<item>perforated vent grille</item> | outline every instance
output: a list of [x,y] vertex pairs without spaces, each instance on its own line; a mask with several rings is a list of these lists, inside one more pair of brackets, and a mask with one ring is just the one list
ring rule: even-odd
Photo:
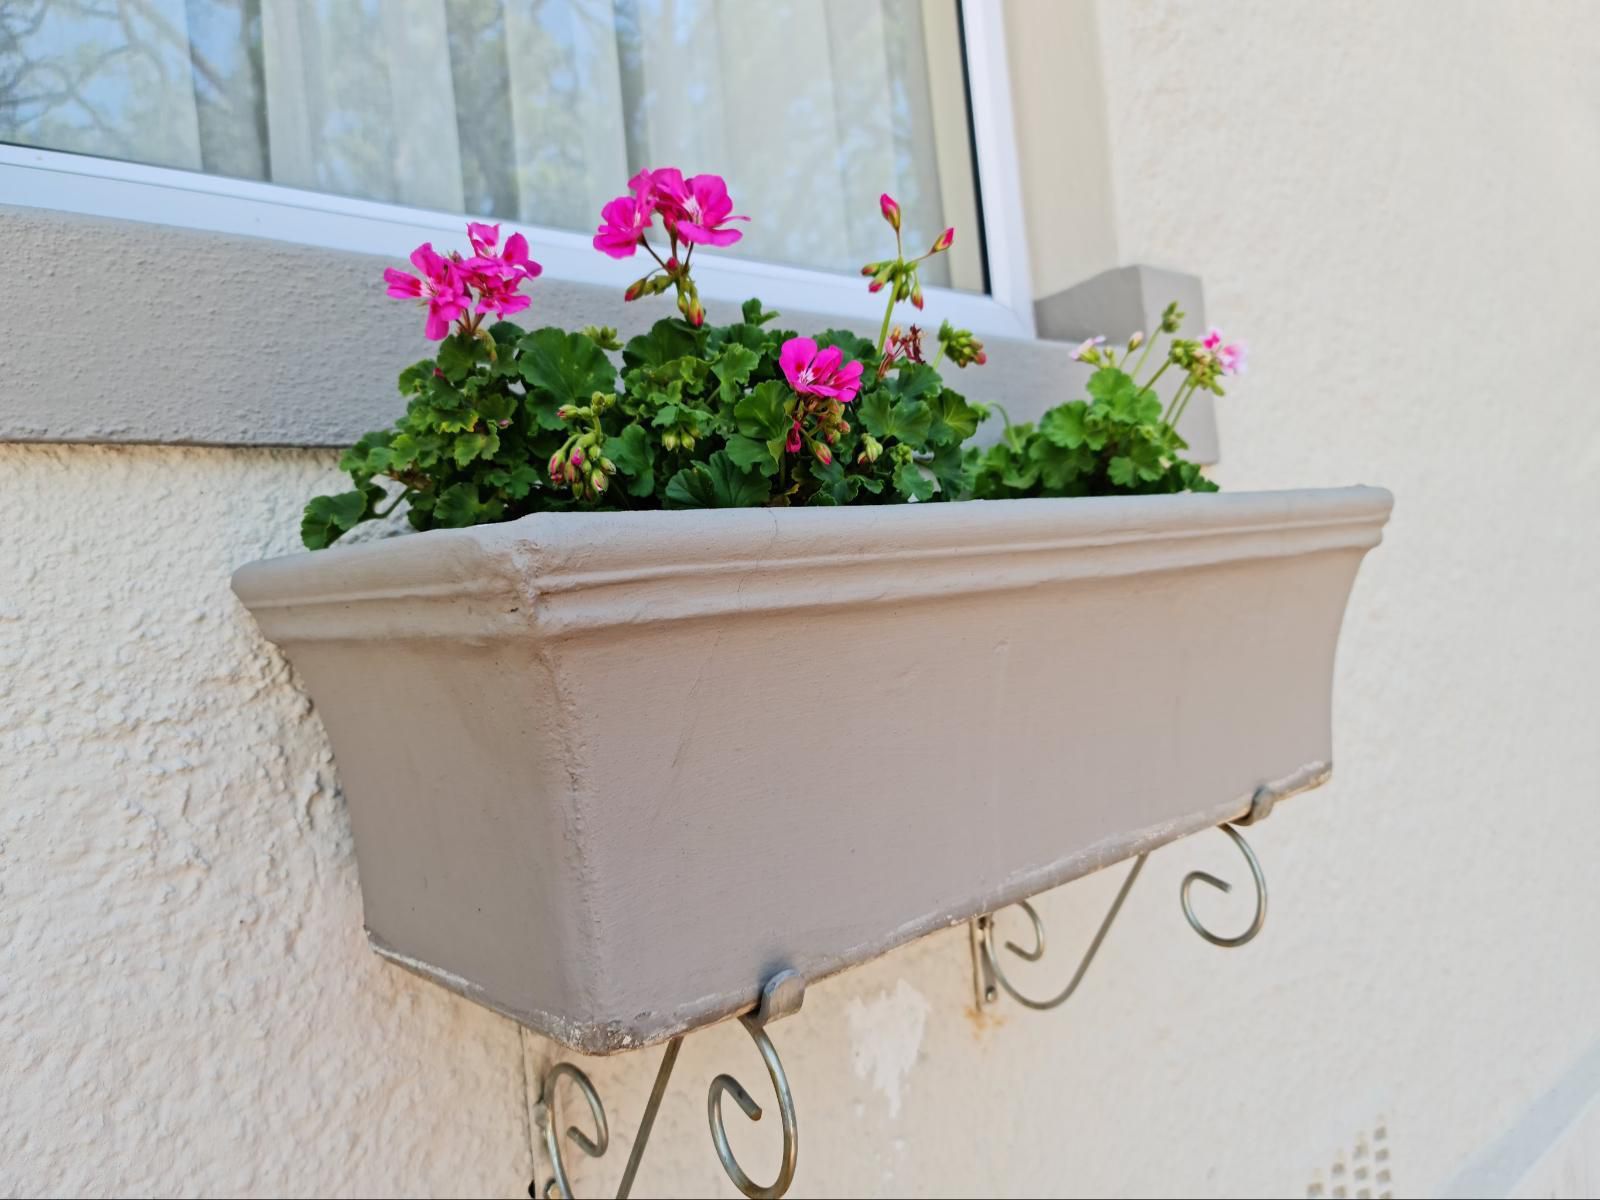
[[1386,1119],[1380,1116],[1371,1129],[1357,1135],[1351,1148],[1337,1151],[1329,1168],[1316,1170],[1306,1188],[1307,1200],[1393,1200],[1391,1141]]

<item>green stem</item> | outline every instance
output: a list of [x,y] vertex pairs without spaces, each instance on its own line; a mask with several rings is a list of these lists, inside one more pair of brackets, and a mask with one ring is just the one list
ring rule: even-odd
[[1022,449],[1013,436],[1013,425],[1008,413],[1004,406],[995,402],[991,402],[990,406],[1001,413],[1004,424],[1004,437],[1014,452],[1021,453]]
[[1187,407],[1189,400],[1198,388],[1192,385],[1183,405],[1174,413],[1172,420],[1168,423],[1175,431],[1178,423]]
[[893,278],[886,286],[889,292],[889,299],[881,327],[877,347],[880,359],[886,345],[895,303],[897,286]]
[[1156,340],[1156,335],[1152,335],[1146,341],[1142,352],[1139,359],[1131,373],[1136,379],[1138,375],[1144,368],[1147,359]]
[[1169,357],[1155,373],[1148,382],[1139,389],[1139,396],[1152,389],[1161,376],[1171,365],[1171,361]]
[[1164,424],[1175,425],[1175,415],[1179,410],[1186,394],[1194,386],[1193,381],[1186,379],[1176,391],[1162,418]]
[[943,357],[945,352],[945,344],[941,342],[938,350],[930,365],[934,368],[937,368]]
[[395,511],[401,503],[407,500],[414,493],[408,486],[395,498],[388,508],[381,510],[374,510],[374,518],[386,517]]

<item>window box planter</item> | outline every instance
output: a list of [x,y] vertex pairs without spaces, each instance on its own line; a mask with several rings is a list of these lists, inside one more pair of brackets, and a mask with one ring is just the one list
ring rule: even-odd
[[325,720],[350,808],[369,935],[376,951],[585,1054],[626,1050],[750,1008],[774,972],[791,967],[809,981],[1189,833],[1244,815],[1259,785],[1289,790],[1322,782],[1331,768],[1331,674],[1342,615],[1361,557],[1380,540],[1392,497],[1377,488],[820,509],[555,514],[275,559],[240,569],[233,588],[298,670]]

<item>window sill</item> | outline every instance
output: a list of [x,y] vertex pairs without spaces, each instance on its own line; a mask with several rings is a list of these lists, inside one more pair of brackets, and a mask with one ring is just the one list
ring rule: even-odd
[[[393,420],[402,407],[393,382],[400,369],[428,352],[416,311],[385,296],[380,272],[390,259],[260,239],[29,208],[0,208],[8,259],[19,278],[51,281],[33,292],[35,307],[9,331],[0,383],[0,441],[343,447]],[[1188,307],[1191,327],[1203,326],[1198,279],[1133,266],[1111,271],[1039,303],[1035,316],[1042,336],[1034,339],[986,339],[990,363],[956,374],[955,386],[977,400],[1001,402],[1015,420],[1026,421],[1081,389],[1090,369],[1070,359],[1071,346],[1092,328],[1114,337],[1129,335],[1172,297]],[[523,324],[612,325],[631,336],[670,310],[656,303],[622,304],[617,289],[543,277]],[[1210,397],[1198,397],[1181,426],[1198,462],[1216,461],[1217,445]],[[796,328],[845,325],[875,337],[878,321],[785,310],[784,320]],[[733,318],[741,296],[708,301],[710,320]],[[761,294],[763,275],[751,273],[748,292]],[[992,421],[979,436],[999,437],[998,423]]]

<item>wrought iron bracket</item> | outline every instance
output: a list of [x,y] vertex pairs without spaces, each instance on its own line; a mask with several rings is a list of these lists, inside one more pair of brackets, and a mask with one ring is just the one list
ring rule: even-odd
[[[1136,857],[1069,982],[1059,993],[1046,997],[1029,996],[1008,976],[997,945],[996,913],[983,914],[969,922],[969,939],[973,962],[976,1007],[980,1012],[999,1001],[1002,990],[1023,1006],[1038,1011],[1053,1010],[1067,1001],[1079,988],[1149,857],[1148,851]],[[1192,887],[1200,882],[1226,893],[1232,891],[1232,884],[1211,873],[1197,870],[1187,873],[1180,886],[1180,906],[1189,925],[1200,937],[1218,947],[1235,948],[1254,940],[1263,927],[1267,909],[1267,887],[1259,860],[1237,827],[1258,824],[1269,816],[1278,800],[1303,786],[1298,779],[1291,788],[1278,789],[1262,786],[1253,794],[1249,810],[1235,821],[1217,826],[1243,854],[1254,885],[1256,907],[1250,924],[1236,935],[1221,935],[1208,928],[1195,913],[1191,898]],[[1005,941],[1003,950],[1030,964],[1043,958],[1046,949],[1044,924],[1034,906],[1024,899],[1013,906],[1020,909],[1032,925],[1033,947],[1026,948],[1013,941]]]
[[[742,1194],[755,1200],[784,1196],[793,1180],[798,1156],[798,1130],[793,1098],[782,1063],[765,1027],[800,1010],[805,996],[805,979],[793,970],[783,970],[765,982],[757,1009],[738,1018],[760,1053],[776,1096],[784,1140],[779,1174],[769,1186],[756,1183],[742,1169],[728,1141],[722,1114],[722,1099],[729,1096],[750,1120],[760,1120],[764,1111],[734,1077],[723,1072],[713,1079],[707,1094],[707,1116],[715,1151],[726,1173]],[[557,1197],[572,1200],[573,1192],[563,1153],[558,1088],[563,1079],[569,1080],[585,1098],[596,1132],[593,1139],[575,1124],[566,1128],[565,1137],[585,1155],[596,1159],[606,1153],[610,1138],[604,1106],[588,1075],[570,1062],[559,1062],[545,1074],[533,1113],[552,1174],[541,1193],[536,1178],[529,1188],[529,1197]],[[617,1192],[618,1200],[629,1196],[685,1036],[681,1034],[668,1041]]]

